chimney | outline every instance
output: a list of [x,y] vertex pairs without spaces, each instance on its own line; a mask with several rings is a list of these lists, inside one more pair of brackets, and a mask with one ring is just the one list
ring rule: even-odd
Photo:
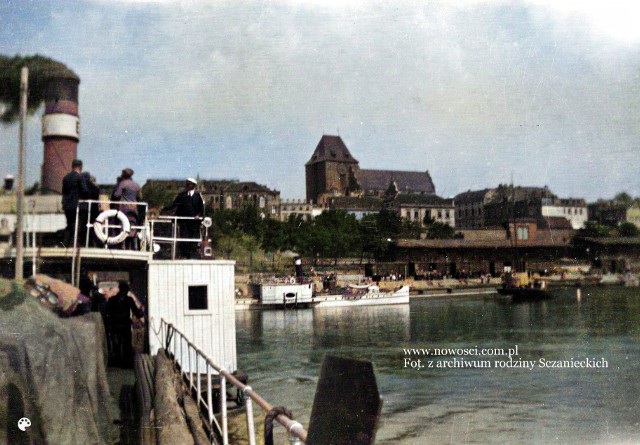
[[55,77],[48,80],[45,90],[45,111],[42,123],[42,139],[44,143],[44,160],[42,168],[41,187],[43,191],[62,193],[62,179],[71,169],[71,162],[77,158],[77,146],[79,139],[78,94],[79,79],[71,77]]

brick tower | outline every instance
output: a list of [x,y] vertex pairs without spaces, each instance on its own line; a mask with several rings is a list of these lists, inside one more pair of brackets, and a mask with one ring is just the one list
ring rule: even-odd
[[359,162],[353,157],[340,137],[336,136],[323,135],[310,160],[305,164],[306,182],[306,200],[315,204],[323,203],[324,199],[329,196],[347,196],[351,190],[358,186],[356,181],[359,171]]
[[62,179],[71,169],[71,163],[77,156],[77,146],[79,138],[78,96],[79,78],[70,76],[68,77],[54,77],[49,80],[45,89],[45,110],[42,123],[42,139],[44,143],[44,161],[42,166],[41,187],[43,191],[62,193]]

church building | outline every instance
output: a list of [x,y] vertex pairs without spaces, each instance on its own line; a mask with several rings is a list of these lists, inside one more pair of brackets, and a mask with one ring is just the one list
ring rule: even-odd
[[422,172],[386,170],[374,170],[360,169],[358,160],[353,157],[344,143],[340,136],[323,135],[311,158],[305,165],[306,175],[306,200],[315,204],[325,204],[331,197],[351,196],[383,198],[390,184],[395,183],[399,193],[404,194],[429,195],[435,194],[435,187],[428,171]]

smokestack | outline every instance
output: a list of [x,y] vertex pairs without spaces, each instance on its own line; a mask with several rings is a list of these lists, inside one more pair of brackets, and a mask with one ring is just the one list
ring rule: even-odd
[[62,193],[62,179],[71,169],[71,162],[77,158],[77,146],[79,138],[78,96],[79,78],[71,76],[67,77],[51,77],[47,82],[44,95],[45,105],[45,111],[42,123],[42,139],[44,143],[44,161],[42,169],[41,187],[43,191],[52,191],[58,193]]

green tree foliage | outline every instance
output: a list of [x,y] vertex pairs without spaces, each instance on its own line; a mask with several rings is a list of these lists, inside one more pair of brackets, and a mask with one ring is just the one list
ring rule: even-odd
[[606,237],[610,235],[611,228],[605,225],[600,224],[592,221],[585,222],[585,227],[579,231],[580,235],[584,237],[596,237],[594,238],[602,237]]
[[142,191],[143,200],[149,204],[149,208],[159,210],[171,204],[175,197],[175,193],[155,183],[147,182],[143,185]]
[[309,236],[301,240],[301,249],[304,254],[308,256],[314,256],[318,255],[327,258],[336,258],[358,254],[360,251],[360,232],[358,222],[355,217],[342,210],[329,210],[316,217],[311,224],[307,225],[308,233]]
[[78,78],[78,76],[61,63],[46,57],[38,55],[23,57],[19,56],[9,57],[0,55],[0,106],[0,121],[7,124],[14,122],[19,118],[20,89],[20,75],[22,67],[26,66],[29,70],[28,84],[28,113],[33,114],[43,102],[46,84],[50,78],[55,77]]
[[441,223],[434,220],[426,216],[424,223],[427,230],[427,239],[449,239],[460,238],[460,235],[456,233],[455,229],[447,224]]
[[625,192],[622,192],[617,194],[614,198],[615,201],[620,203],[628,207],[632,205],[634,200],[633,199],[629,194]]
[[618,233],[620,236],[627,237],[637,237],[640,233],[640,231],[636,225],[630,222],[622,222],[618,227]]

